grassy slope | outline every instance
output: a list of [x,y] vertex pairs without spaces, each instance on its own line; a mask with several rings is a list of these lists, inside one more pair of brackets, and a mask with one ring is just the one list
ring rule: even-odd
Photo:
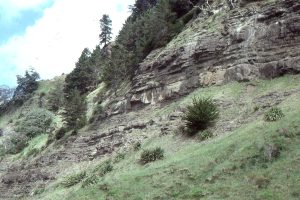
[[[150,138],[141,148],[159,146],[165,149],[165,159],[141,167],[138,161],[141,151],[135,152],[129,152],[121,162],[114,164],[114,170],[98,180],[98,183],[82,189],[81,184],[66,189],[59,185],[59,181],[47,187],[44,193],[31,197],[35,199],[128,199],[234,199],[299,199],[300,177],[300,106],[300,95],[299,91],[284,100],[279,106],[286,116],[277,122],[265,122],[262,115],[255,117],[249,122],[232,132],[221,135],[204,142],[199,142],[179,136],[171,135]],[[246,104],[236,106],[223,112],[220,120],[237,115],[245,115],[253,113],[254,105],[251,100],[274,91],[282,92],[300,88],[300,76],[287,76],[269,81],[261,81],[256,83],[256,89],[250,94],[246,94],[246,84],[233,83],[224,86],[199,89],[192,94],[175,103],[171,104],[159,111],[159,113],[167,113],[177,107],[189,104],[194,95],[212,96],[217,99],[228,100],[238,102],[242,99]],[[282,148],[279,158],[269,161],[265,161],[265,151],[261,150],[278,143]],[[295,135],[289,137],[280,135],[280,129],[286,129],[287,133]],[[79,171],[84,169],[91,173],[87,167],[82,168],[79,163],[73,166]]]

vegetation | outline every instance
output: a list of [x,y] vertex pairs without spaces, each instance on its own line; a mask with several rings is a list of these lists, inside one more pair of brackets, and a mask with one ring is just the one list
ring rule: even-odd
[[110,15],[104,14],[100,20],[100,26],[101,32],[99,36],[100,38],[100,45],[103,44],[104,44],[105,47],[111,39],[112,31],[112,27],[111,29],[112,23],[112,22],[109,16]]
[[[159,162],[154,162],[146,167],[140,165],[136,162],[140,157],[140,152],[131,152],[125,159],[114,165],[114,170],[104,177],[96,179],[94,183],[83,188],[74,188],[66,190],[50,189],[36,198],[49,199],[60,199],[62,195],[67,199],[73,200],[86,198],[91,199],[153,199],[157,198],[164,199],[238,199],[242,198],[249,199],[298,199],[300,195],[298,191],[300,174],[298,158],[300,154],[299,148],[300,142],[300,128],[299,107],[297,106],[300,102],[299,94],[289,96],[279,105],[286,116],[275,123],[267,123],[253,112],[253,106],[249,106],[248,111],[243,105],[237,104],[238,108],[234,106],[227,110],[223,110],[219,120],[232,120],[247,112],[253,114],[253,118],[232,131],[224,133],[204,143],[184,139],[170,135],[150,138],[143,143],[143,148],[150,149],[154,146],[159,146],[164,149],[165,153],[164,159]],[[281,77],[283,78],[258,82],[256,92],[252,94],[245,93],[246,84],[240,83],[235,83],[222,86],[199,89],[192,94],[167,106],[190,105],[193,95],[212,96],[234,102],[238,102],[242,99],[250,103],[258,97],[268,94],[273,91],[288,91],[300,86],[299,78]],[[283,179],[285,184],[281,183]]]
[[22,134],[25,134],[27,137],[32,138],[40,134],[46,133],[50,133],[51,131],[51,126],[53,118],[53,114],[46,110],[41,108],[37,108],[35,109],[30,111],[26,113],[24,117],[20,120],[16,129],[16,131]]
[[[131,150],[106,155],[113,160],[98,161],[101,157],[93,157],[99,153],[97,142],[95,155],[93,142],[86,139],[89,137],[103,140],[105,144],[117,149],[119,144],[106,142],[107,137],[118,137],[118,133],[114,135],[110,134],[117,128],[121,129],[126,122],[119,115],[107,120],[108,125],[98,127],[86,126],[86,117],[91,122],[103,113],[104,108],[114,108],[101,98],[94,98],[100,93],[96,89],[101,81],[107,83],[108,89],[104,93],[113,99],[119,85],[135,73],[139,63],[153,50],[167,44],[198,12],[196,5],[203,5],[206,1],[164,0],[137,0],[131,8],[132,12],[114,44],[109,44],[111,37],[110,20],[108,15],[104,15],[100,22],[101,29],[100,43],[95,50],[84,49],[74,69],[65,79],[65,84],[60,83],[45,90],[34,85],[39,76],[33,72],[27,72],[20,83],[28,82],[22,101],[23,106],[15,112],[0,119],[0,125],[16,127],[17,132],[0,134],[0,160],[4,157],[3,170],[10,161],[15,161],[12,165],[13,173],[15,166],[24,165],[20,170],[23,176],[15,181],[20,185],[25,185],[22,181],[26,178],[29,167],[42,165],[44,161],[61,160],[54,165],[45,167],[45,172],[56,174],[55,179],[50,179],[44,186],[43,181],[30,182],[30,186],[36,184],[36,188],[31,191],[29,199],[146,199],[267,199],[299,199],[300,161],[300,118],[299,113],[300,95],[296,92],[300,85],[300,75],[261,81],[255,84],[256,90],[246,93],[247,85],[243,83],[232,83],[225,85],[199,89],[175,102],[165,105],[160,109],[151,109],[128,113],[130,121],[134,116],[152,119],[164,119],[172,113],[183,107],[187,106],[187,111],[183,119],[187,122],[184,127],[180,127],[180,131],[187,132],[202,141],[212,138],[207,141],[201,142],[171,134],[159,135],[157,123],[142,129],[125,130],[128,136],[137,138],[124,138],[124,148],[133,141],[143,141],[134,143]],[[267,110],[262,97],[276,90],[284,94],[292,91],[293,95],[288,95],[279,100],[280,108],[275,107],[263,114]],[[73,155],[83,152],[91,160],[79,162],[64,162],[69,155]],[[62,113],[66,126],[62,122],[57,130],[52,129],[53,121],[60,117]],[[219,106],[208,96],[212,96],[218,100],[224,100],[234,106]],[[69,138],[68,131],[79,136]],[[39,174],[34,174],[31,178],[39,180]],[[8,180],[9,185],[14,187],[14,183]],[[24,80],[26,76],[37,77]],[[50,111],[56,112],[55,118]],[[72,139],[79,143],[72,144]],[[177,121],[169,123],[177,125]],[[93,90],[93,95],[88,95]]]
[[213,101],[211,98],[198,98],[198,99],[194,97],[193,102],[193,104],[187,107],[187,111],[183,119],[186,120],[186,125],[188,129],[188,133],[190,134],[194,134],[201,130],[205,130],[207,128],[212,125],[219,116],[219,111],[217,106]]
[[25,76],[17,75],[17,84],[18,84],[13,94],[11,99],[7,100],[0,105],[0,116],[3,114],[12,110],[16,107],[20,106],[31,97],[34,91],[38,88],[38,84],[37,80],[40,78],[38,73],[33,69],[31,69],[25,71]]
[[206,130],[198,132],[197,137],[202,141],[206,140],[212,137],[213,137],[213,132],[210,130]]
[[153,162],[157,160],[165,158],[164,157],[164,150],[162,148],[158,147],[156,147],[156,148],[144,150],[141,154],[140,158],[140,162],[143,164],[150,163],[148,162]]
[[264,115],[266,121],[276,121],[284,117],[284,115],[281,109],[276,107],[271,108],[268,112],[265,113],[265,117]]
[[12,100],[14,103],[19,105],[26,101],[26,100],[30,98],[31,94],[38,88],[38,83],[37,81],[40,77],[38,73],[37,73],[34,69],[26,70],[26,71],[24,76],[18,75],[17,76],[17,83],[18,85],[14,93]]
[[136,151],[140,150],[142,145],[141,144],[140,142],[136,142],[136,144],[135,142],[133,146],[134,150],[135,151]]
[[51,89],[48,95],[48,98],[47,107],[50,111],[55,112],[59,111],[59,109],[61,109],[64,105],[64,101],[65,103],[63,88],[64,90],[64,83],[63,85],[62,81],[58,81],[54,83],[53,89]]
[[113,170],[113,166],[111,162],[111,160],[108,160],[102,163],[97,166],[96,167],[93,171],[94,175],[100,176],[101,177],[110,172]]
[[64,187],[70,187],[75,185],[82,181],[86,176],[86,172],[82,172],[80,173],[74,174],[67,177],[61,182],[61,185]]
[[68,128],[73,129],[77,129],[81,128],[85,125],[86,121],[85,115],[86,109],[86,104],[84,96],[81,96],[79,91],[75,89],[68,92],[70,94],[66,97],[67,101],[65,107],[64,118],[67,124]]

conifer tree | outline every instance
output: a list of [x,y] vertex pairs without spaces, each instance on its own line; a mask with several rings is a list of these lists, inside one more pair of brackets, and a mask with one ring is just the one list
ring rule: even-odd
[[104,14],[100,20],[100,24],[101,32],[99,36],[100,38],[100,44],[104,44],[105,47],[110,40],[111,40],[112,30],[111,25],[112,27],[112,22],[109,16],[110,15]]

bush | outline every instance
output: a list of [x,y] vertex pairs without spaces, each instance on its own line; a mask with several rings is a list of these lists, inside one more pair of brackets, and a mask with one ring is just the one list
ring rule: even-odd
[[67,129],[64,127],[62,127],[54,133],[54,136],[56,140],[59,140],[64,137],[66,132],[67,132]]
[[65,180],[61,182],[61,185],[64,187],[70,187],[75,185],[82,181],[86,176],[86,173],[84,172],[83,172],[69,176],[64,179]]
[[136,151],[140,150],[141,146],[141,143],[140,142],[136,142],[133,146],[134,151]]
[[17,127],[16,131],[22,133],[24,133],[27,137],[32,138],[40,134],[44,133],[48,133],[50,132],[49,128],[52,122],[53,116],[50,112],[44,109],[39,108],[34,110],[33,110],[26,113],[23,119],[22,119]]
[[266,121],[276,121],[284,117],[284,115],[281,109],[276,107],[271,108],[267,113],[266,112],[264,117]]
[[103,176],[109,172],[113,170],[113,166],[111,162],[111,160],[109,160],[105,161],[104,163],[102,163],[95,168],[93,172],[95,174],[98,176]]
[[85,188],[86,187],[94,184],[97,183],[98,179],[98,177],[93,175],[92,175],[88,177],[82,182],[82,187]]
[[198,132],[200,130],[204,130],[214,123],[215,121],[219,116],[219,111],[217,106],[213,101],[211,98],[194,98],[193,100],[193,104],[187,107],[187,112],[183,118],[185,121],[186,119],[186,125],[188,129],[188,133],[190,134],[194,134]]
[[164,150],[162,148],[158,147],[157,147],[153,149],[144,150],[142,153],[140,157],[140,162],[143,164],[150,163],[148,162],[153,162],[157,160],[165,158],[164,157]]
[[119,152],[119,154],[118,152],[114,160],[115,163],[119,162],[124,159],[126,154],[124,153]]
[[14,154],[16,154],[22,151],[27,145],[28,137],[25,136],[25,135],[14,132],[11,132],[8,137],[7,137],[3,140],[3,144],[5,147],[5,153]]

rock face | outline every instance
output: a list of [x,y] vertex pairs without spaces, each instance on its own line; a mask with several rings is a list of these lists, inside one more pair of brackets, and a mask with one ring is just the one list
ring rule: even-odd
[[132,109],[138,108],[142,106],[170,100],[191,92],[194,88],[222,84],[232,81],[247,81],[258,78],[273,78],[288,73],[300,73],[300,2],[295,0],[261,1],[251,1],[247,0],[240,3],[241,7],[230,10],[224,5],[215,5],[212,13],[215,14],[209,16],[202,13],[193,23],[164,48],[154,51],[141,63],[134,79],[131,94],[127,96],[128,107]]

